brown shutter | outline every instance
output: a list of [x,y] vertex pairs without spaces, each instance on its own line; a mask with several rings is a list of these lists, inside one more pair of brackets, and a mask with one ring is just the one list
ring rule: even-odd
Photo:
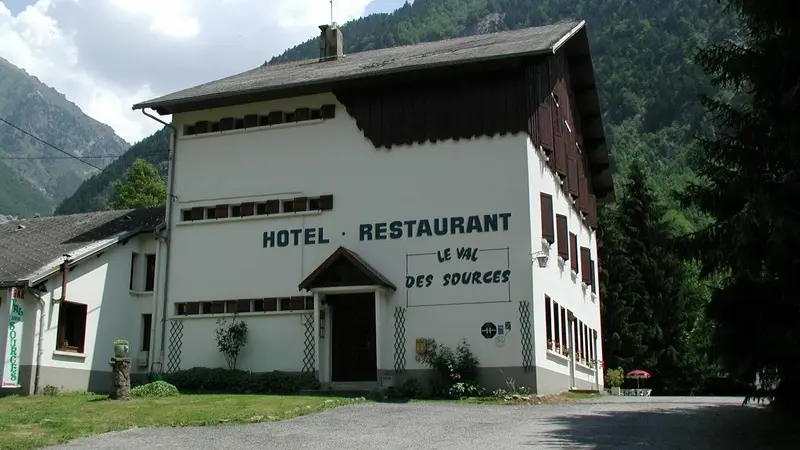
[[544,101],[540,105],[536,113],[541,146],[550,154],[554,148],[553,124],[552,113],[553,115],[552,98],[548,95]]
[[557,213],[556,218],[556,226],[558,245],[558,255],[565,260],[569,260],[569,238],[567,218],[566,216]]
[[570,241],[570,249],[569,247],[570,254],[570,258],[571,270],[573,270],[577,273],[579,273],[578,248],[577,235],[573,233],[569,233]]
[[592,292],[596,294],[598,286],[597,285],[597,281],[595,275],[595,262],[594,260],[590,260],[591,281],[592,291]]
[[280,212],[280,201],[278,200],[268,200],[266,203],[266,214],[275,214]]
[[242,203],[241,208],[241,216],[243,217],[252,216],[254,213],[254,204],[253,202],[249,202],[247,203]]
[[222,218],[227,218],[229,214],[229,205],[225,204],[221,205],[216,205],[215,210],[215,218],[219,219]]
[[333,206],[333,196],[331,195],[324,195],[319,197],[319,206],[321,210],[331,210]]
[[594,194],[590,194],[587,198],[588,207],[587,218],[587,224],[593,229],[597,229],[598,224],[597,211],[596,197]]
[[542,192],[540,196],[542,229],[542,237],[548,241],[551,244],[555,242],[555,234],[553,217],[553,200],[551,195]]
[[590,266],[591,260],[591,253],[589,248],[585,247],[580,247],[580,260],[581,274],[582,282],[588,285],[592,284],[592,278]]
[[577,197],[579,193],[578,170],[578,160],[574,158],[568,158],[567,165],[567,179],[568,191],[573,197]]
[[193,207],[191,211],[191,220],[202,220],[204,217],[204,208],[202,207]]
[[554,155],[555,161],[555,169],[557,174],[563,177],[567,175],[567,147],[569,140],[565,137],[560,138],[556,138]]
[[308,206],[308,201],[307,197],[298,197],[293,199],[293,211],[295,212],[306,211]]

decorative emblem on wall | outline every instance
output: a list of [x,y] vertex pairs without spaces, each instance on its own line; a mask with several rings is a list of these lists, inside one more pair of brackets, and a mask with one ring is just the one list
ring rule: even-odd
[[497,327],[494,323],[490,322],[485,322],[481,327],[480,331],[482,336],[487,339],[491,339],[497,335]]

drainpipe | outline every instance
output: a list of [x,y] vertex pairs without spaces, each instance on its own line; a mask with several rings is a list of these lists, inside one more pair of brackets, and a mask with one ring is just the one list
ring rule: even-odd
[[35,372],[33,391],[32,393],[35,394],[39,393],[40,374],[40,370],[43,353],[43,343],[46,309],[46,303],[42,297],[32,290],[30,289],[27,291],[37,299],[41,307],[41,313],[39,323],[39,332],[37,340],[37,350]]
[[[168,299],[169,279],[170,257],[170,243],[171,229],[172,203],[174,188],[175,152],[177,141],[177,130],[174,126],[147,112],[146,109],[141,109],[144,115],[162,124],[171,130],[168,157],[168,187],[165,218],[165,223],[166,227],[163,239],[165,246],[164,279],[164,289],[160,320],[161,324],[159,359],[162,365],[161,369],[164,370],[166,323],[166,314]],[[154,295],[154,306],[157,307],[157,295]],[[156,309],[152,310],[155,314]]]

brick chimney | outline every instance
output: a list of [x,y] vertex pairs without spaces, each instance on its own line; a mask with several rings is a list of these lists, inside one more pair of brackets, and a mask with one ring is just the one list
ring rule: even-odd
[[340,58],[343,54],[343,40],[341,31],[337,24],[333,23],[332,25],[320,25],[319,28],[321,32],[319,40],[320,55],[319,62]]

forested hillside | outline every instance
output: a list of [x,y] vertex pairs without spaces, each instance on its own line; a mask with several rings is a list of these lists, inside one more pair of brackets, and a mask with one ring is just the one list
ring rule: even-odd
[[[30,216],[34,214],[49,215],[60,201],[72,194],[85,179],[97,170],[49,147],[14,128],[8,123],[25,130],[75,156],[98,156],[122,154],[129,146],[124,140],[117,136],[110,127],[89,117],[61,94],[0,57],[0,120],[0,169],[0,214],[8,214]],[[92,164],[103,167],[108,160],[92,158]]]
[[141,158],[157,166],[162,177],[166,178],[168,169],[166,160],[168,152],[169,136],[166,127],[132,146],[124,155],[113,162],[101,173],[96,174],[84,182],[73,195],[62,202],[55,211],[57,215],[78,213],[106,209],[111,201],[113,193],[113,183],[122,177],[126,169],[130,167],[136,159]]

